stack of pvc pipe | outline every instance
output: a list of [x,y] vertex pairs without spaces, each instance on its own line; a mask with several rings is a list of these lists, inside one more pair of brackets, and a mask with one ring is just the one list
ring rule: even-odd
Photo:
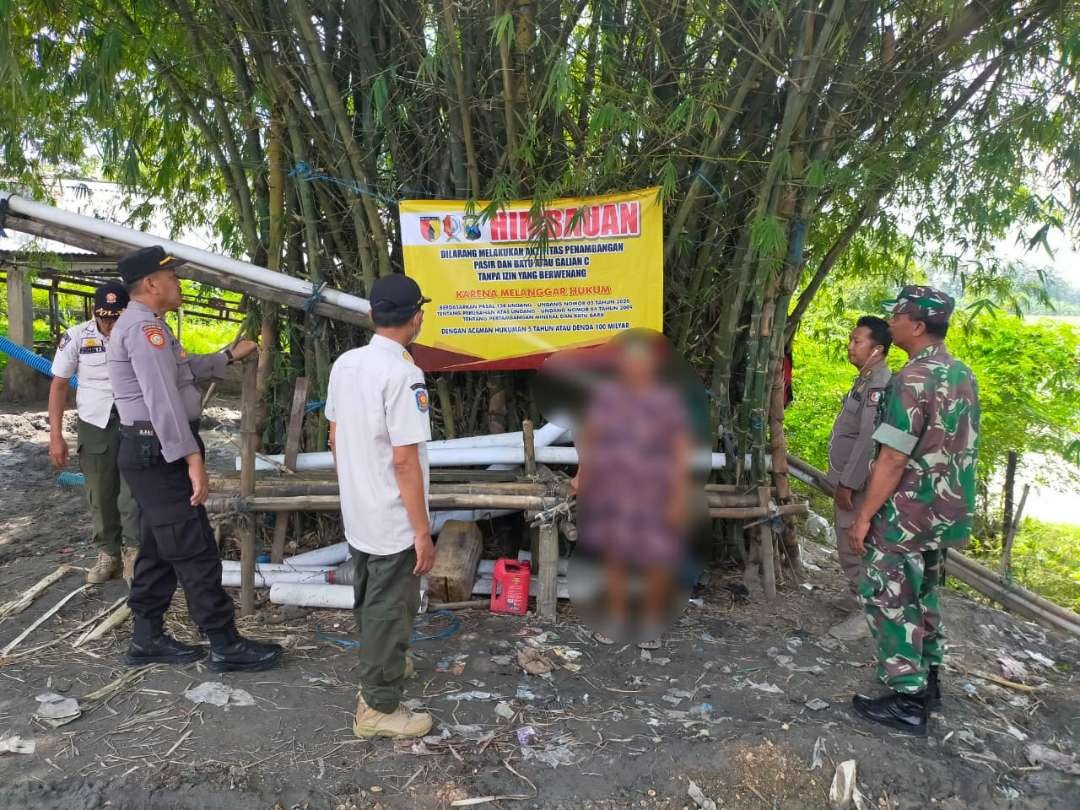
[[[430,467],[469,466],[503,464],[524,464],[523,432],[512,432],[434,441],[427,443]],[[573,461],[553,460],[549,463],[576,463],[576,452],[571,448],[555,448],[551,447],[567,433],[566,429],[549,422],[534,433],[534,445],[537,450],[548,448],[553,459],[573,457]],[[326,470],[335,467],[331,452],[299,453],[294,471]],[[256,471],[275,470],[284,464],[284,455],[259,455],[256,461]],[[240,470],[240,457],[235,458],[235,469]]]
[[[436,445],[446,448],[511,448],[523,445],[523,433],[519,431],[435,442],[429,443],[429,449]],[[287,562],[296,565],[335,565],[346,561],[349,556],[347,541],[304,553],[291,557]],[[436,537],[448,521],[456,520],[473,522],[513,514],[513,510],[492,509],[488,510],[458,510],[437,512],[433,515],[431,534]],[[534,445],[537,449],[546,447],[562,439],[567,433],[566,429],[549,422],[534,433]],[[283,456],[260,457],[256,469],[272,469],[283,461]],[[329,460],[327,467],[309,467],[305,469],[327,469],[334,467],[331,453],[320,454],[301,454],[298,458],[319,456],[321,460]],[[498,469],[503,465],[491,465],[491,469]],[[265,462],[261,459],[266,458],[275,464]],[[298,470],[304,469],[298,461]],[[518,463],[524,463],[522,448],[522,458]],[[266,464],[262,468],[258,464]]]
[[[291,564],[278,564],[265,563],[256,565],[255,576],[255,588],[267,588],[276,582],[326,583],[333,580],[333,573],[336,569],[332,566],[321,565],[313,566],[299,566]],[[226,587],[241,587],[241,567],[239,561],[225,560],[222,564],[222,585]]]

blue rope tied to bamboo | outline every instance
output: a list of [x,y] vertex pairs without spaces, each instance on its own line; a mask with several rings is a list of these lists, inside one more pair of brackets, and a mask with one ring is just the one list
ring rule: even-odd
[[318,181],[329,182],[357,193],[371,197],[387,205],[396,205],[397,201],[387,197],[365,186],[346,179],[340,178],[315,170],[305,161],[298,161],[288,173],[289,177],[299,180],[309,182]]
[[323,290],[327,287],[328,283],[327,282],[323,282],[317,286],[313,285],[313,291],[310,297],[305,302],[303,306],[305,313],[310,314],[316,304],[321,303]]
[[312,413],[316,412],[324,407],[326,403],[326,400],[315,400],[307,403],[305,406],[305,413]]

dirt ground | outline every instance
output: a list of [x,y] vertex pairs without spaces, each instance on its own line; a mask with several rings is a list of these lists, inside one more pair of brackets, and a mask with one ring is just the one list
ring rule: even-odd
[[[79,592],[0,661],[0,740],[16,735],[37,745],[33,754],[0,753],[0,808],[434,808],[465,806],[517,808],[697,808],[689,792],[691,780],[719,808],[824,808],[837,764],[854,759],[865,808],[1076,808],[1080,778],[1033,761],[1032,744],[1071,754],[1080,753],[1080,647],[1074,642],[950,592],[943,601],[952,649],[944,679],[945,704],[926,741],[889,733],[852,716],[849,697],[857,691],[876,695],[869,642],[836,642],[826,630],[845,616],[838,568],[825,548],[806,541],[809,583],[786,591],[773,607],[736,599],[733,573],[714,570],[658,651],[598,646],[566,606],[557,625],[472,611],[461,613],[453,636],[416,643],[418,674],[406,696],[435,715],[436,727],[424,742],[359,741],[351,733],[357,651],[340,647],[351,628],[351,615],[340,611],[278,613],[270,605],[241,623],[244,632],[283,643],[289,651],[283,668],[264,673],[215,675],[200,664],[129,671],[120,664],[127,628],[75,649],[76,628],[122,597],[127,587],[117,580]],[[62,564],[86,568],[94,558],[82,491],[58,487],[47,460],[47,427],[42,407],[0,411],[0,603],[13,598]],[[83,583],[82,570],[72,570],[21,613],[0,621],[0,649]],[[238,413],[227,406],[209,410],[211,461],[220,470],[230,467]],[[82,716],[55,729],[35,717],[36,696],[49,692],[78,699]],[[519,647],[537,647],[557,666],[549,677],[527,676],[513,660]],[[194,704],[183,692],[206,681],[238,689],[229,705]],[[185,641],[197,640],[179,599],[169,625]],[[436,615],[419,632],[443,636],[455,628]],[[999,687],[986,676],[1007,676],[1026,688]]]

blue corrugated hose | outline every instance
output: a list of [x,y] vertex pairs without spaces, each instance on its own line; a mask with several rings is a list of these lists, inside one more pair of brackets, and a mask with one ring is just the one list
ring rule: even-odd
[[85,474],[65,471],[58,474],[56,481],[58,485],[66,487],[80,487],[85,485]]
[[[12,358],[30,367],[45,376],[52,377],[52,365],[50,360],[37,354],[4,336],[0,334],[0,350],[7,354]],[[77,388],[77,378],[73,375],[68,381],[72,388]]]

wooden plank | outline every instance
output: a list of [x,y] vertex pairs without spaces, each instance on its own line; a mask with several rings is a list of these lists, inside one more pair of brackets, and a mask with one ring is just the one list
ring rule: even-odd
[[[299,451],[309,384],[308,377],[300,377],[296,379],[284,451],[284,465],[291,470],[295,467]],[[271,558],[273,563],[279,563],[283,561],[285,541],[291,513],[283,512],[276,516],[272,543]]]
[[536,605],[539,618],[544,621],[555,621],[557,617],[558,583],[558,528],[554,521],[540,525],[538,547],[539,557],[538,588]]
[[462,602],[470,599],[483,546],[481,531],[475,522],[451,520],[447,522],[440,533],[436,547],[436,559],[433,567],[427,576],[429,598],[442,602]]
[[527,476],[532,477],[536,476],[536,460],[534,436],[534,426],[532,420],[524,420],[522,423],[525,471]]

